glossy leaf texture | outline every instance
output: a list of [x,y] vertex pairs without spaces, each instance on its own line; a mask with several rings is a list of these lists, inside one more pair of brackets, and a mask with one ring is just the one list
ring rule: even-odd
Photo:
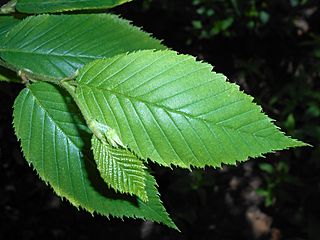
[[16,7],[18,11],[26,13],[41,13],[58,12],[78,10],[101,9],[106,9],[114,7],[122,4],[133,0],[77,0],[79,1],[71,0],[18,0]]
[[58,195],[67,199],[76,207],[81,207],[92,213],[95,212],[104,216],[127,217],[139,218],[163,223],[173,228],[176,228],[163,207],[156,188],[156,183],[153,177],[148,173],[146,173],[146,189],[149,201],[147,202],[128,196],[116,193],[105,184],[99,175],[91,155],[91,151],[85,147],[90,145],[90,140],[91,134],[85,124],[75,104],[68,95],[63,91],[54,86],[47,83],[35,83],[22,91],[16,100],[14,106],[14,126],[16,134],[21,142],[23,152],[29,164],[33,166],[41,178],[52,186],[54,190]]
[[25,69],[32,77],[35,76],[39,79],[47,77],[58,79],[72,76],[78,68],[82,67],[83,65],[96,59],[114,56],[121,53],[130,52],[141,49],[164,49],[160,42],[152,38],[138,28],[129,24],[129,22],[111,14],[79,14],[75,15],[46,15],[32,16],[27,18],[15,26],[9,31],[0,43],[0,56],[3,60],[19,69]]
[[78,87],[76,93],[82,109],[97,121],[114,129],[119,136],[122,142],[141,158],[150,159],[164,166],[177,165],[184,168],[209,166],[220,167],[222,163],[229,164],[234,164],[238,161],[243,161],[250,157],[258,157],[266,153],[277,150],[306,145],[284,135],[262,111],[260,107],[253,103],[253,98],[239,91],[239,87],[226,81],[226,77],[212,71],[212,66],[206,63],[198,62],[191,56],[179,55],[172,51],[141,51],[125,55],[120,55],[109,59],[95,61],[85,66],[80,72],[78,79]]
[[116,190],[122,193],[127,193],[137,196],[144,201],[148,201],[148,198],[145,187],[145,170],[146,168],[141,160],[132,153],[126,149],[120,147],[116,148],[112,146],[106,142],[102,142],[101,140],[94,136],[92,138],[92,147],[94,158],[101,176],[107,184]]

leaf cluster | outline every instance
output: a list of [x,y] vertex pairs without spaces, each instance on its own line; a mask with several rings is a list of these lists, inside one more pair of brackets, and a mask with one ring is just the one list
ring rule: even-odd
[[[16,72],[26,86],[17,97],[14,106],[14,128],[26,159],[34,167],[41,178],[52,186],[58,195],[67,199],[75,206],[106,216],[141,218],[162,223],[177,229],[161,202],[155,180],[147,166],[149,160],[165,167],[176,166],[189,169],[193,167],[203,168],[207,166],[219,167],[223,164],[234,164],[252,157],[259,157],[268,152],[307,145],[284,135],[253,101],[253,98],[240,91],[238,86],[227,81],[226,77],[212,70],[212,66],[187,55],[181,55],[167,48],[158,40],[117,16],[107,13],[75,14],[44,14],[26,17],[21,20],[11,16],[0,16],[0,65]],[[91,9],[106,9],[129,1],[53,1],[19,0],[10,2],[1,8],[1,12],[6,14],[16,10],[23,13],[47,13]],[[0,73],[0,81],[17,81]]]

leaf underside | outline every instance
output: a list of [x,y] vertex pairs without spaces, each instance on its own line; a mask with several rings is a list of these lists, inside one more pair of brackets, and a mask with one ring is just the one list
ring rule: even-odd
[[122,142],[140,157],[144,159],[150,159],[164,166],[176,165],[187,168],[191,166],[201,167],[208,166],[220,167],[222,163],[229,164],[234,164],[238,161],[243,161],[250,157],[258,157],[266,153],[291,147],[301,146],[305,144],[284,135],[261,110],[259,106],[252,102],[253,98],[239,91],[239,87],[226,81],[226,77],[212,71],[212,66],[205,63],[197,62],[192,56],[178,55],[172,51],[141,51],[125,55],[121,55],[108,59],[91,62],[81,70],[78,79],[77,98],[84,109],[97,121],[114,129],[119,136]]
[[29,164],[32,164],[42,179],[53,187],[54,190],[59,196],[64,197],[77,207],[81,207],[92,213],[95,212],[104,216],[127,217],[139,218],[163,223],[175,229],[176,227],[163,207],[156,188],[156,183],[153,177],[148,173],[146,173],[146,190],[148,198],[148,202],[128,196],[116,193],[107,186],[100,177],[95,164],[90,155],[90,151],[84,148],[91,143],[84,142],[85,139],[89,140],[91,135],[82,118],[75,104],[67,94],[54,86],[47,83],[35,83],[22,91],[16,100],[14,106],[14,126],[16,134],[20,140],[22,145],[22,149]]
[[144,201],[148,201],[148,197],[145,188],[145,167],[142,161],[138,158],[132,153],[126,149],[122,148],[116,148],[105,142],[99,141],[101,140],[94,136],[92,138],[92,147],[94,158],[101,176],[105,182],[117,191],[124,193],[134,194],[140,198]]
[[111,14],[78,14],[76,15],[46,15],[32,16],[25,19],[15,26],[5,35],[0,43],[0,57],[5,61],[19,69],[25,69],[40,78],[49,77],[59,79],[72,76],[76,70],[80,68],[85,64],[94,60],[112,56],[141,49],[162,49],[166,48],[159,41],[154,39],[140,29],[129,24],[129,22]]
[[21,12],[30,13],[40,13],[57,12],[77,10],[100,9],[105,9],[114,7],[122,4],[133,0],[80,0],[82,1],[69,0],[19,0],[16,5],[17,10]]

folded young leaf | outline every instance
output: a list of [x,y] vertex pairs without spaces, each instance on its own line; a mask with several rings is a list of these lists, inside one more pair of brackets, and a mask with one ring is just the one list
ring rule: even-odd
[[258,157],[266,153],[291,147],[304,146],[305,144],[284,135],[261,110],[259,106],[252,102],[253,98],[239,91],[239,87],[226,81],[226,77],[212,71],[212,66],[206,63],[198,62],[191,56],[179,55],[172,51],[150,51],[146,50],[126,55],[121,55],[108,59],[91,62],[81,70],[78,79],[78,87],[76,93],[81,107],[100,123],[108,125],[115,130],[122,142],[140,157],[146,159],[148,158],[164,166],[176,165],[187,168],[191,166],[201,167],[208,166],[220,167],[222,163],[229,164],[234,164],[238,161],[243,161],[250,157]]
[[148,198],[148,202],[125,195],[117,194],[103,182],[90,155],[91,151],[84,146],[90,146],[90,139],[91,135],[81,116],[76,105],[66,93],[60,89],[47,83],[36,83],[23,90],[15,101],[14,108],[14,126],[16,134],[21,141],[23,152],[29,164],[32,164],[42,179],[53,187],[54,190],[59,196],[64,197],[77,207],[81,207],[92,213],[95,212],[104,216],[127,217],[140,218],[163,223],[173,228],[177,228],[171,220],[163,207],[156,188],[156,183],[154,179],[150,174],[146,172],[146,190]]
[[18,0],[16,7],[18,11],[28,13],[38,13],[59,12],[77,10],[100,9],[106,9],[114,7],[122,4],[133,0],[83,0],[79,1],[71,0],[45,0],[47,1],[39,0]]
[[78,15],[48,15],[32,16],[27,18],[12,28],[6,35],[0,43],[0,56],[3,60],[19,69],[26,70],[32,77],[38,75],[43,78],[47,77],[59,79],[72,76],[78,68],[91,61],[97,59],[114,56],[121,53],[130,52],[141,49],[164,49],[165,47],[161,45],[160,41],[154,39],[139,29],[129,24],[129,22],[111,14],[80,14]]
[[94,158],[101,176],[107,184],[116,190],[122,193],[127,193],[138,196],[141,199],[146,202],[148,199],[145,182],[146,181],[145,170],[146,168],[141,160],[132,153],[126,149],[120,147],[116,148],[112,146],[107,142],[103,142],[99,139],[93,135],[92,140],[92,147]]

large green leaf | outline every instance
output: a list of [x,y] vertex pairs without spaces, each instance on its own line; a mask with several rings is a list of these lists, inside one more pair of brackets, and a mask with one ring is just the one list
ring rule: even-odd
[[0,38],[6,34],[11,28],[19,22],[19,19],[16,18],[12,16],[0,16]]
[[95,212],[104,216],[127,217],[133,217],[145,219],[163,223],[171,227],[176,228],[163,207],[156,188],[156,183],[154,179],[150,174],[146,174],[146,189],[149,201],[145,203],[141,200],[128,196],[117,194],[104,183],[99,174],[94,163],[89,155],[90,151],[86,150],[85,146],[90,145],[90,134],[75,104],[67,94],[54,86],[46,83],[36,83],[23,90],[15,101],[14,108],[14,126],[16,134],[21,141],[22,149],[27,160],[36,170],[42,179],[50,184],[58,195],[66,198],[75,206],[84,208],[90,212]]
[[285,136],[261,110],[261,108],[252,102],[253,98],[239,91],[239,87],[226,81],[226,77],[212,71],[212,66],[206,63],[196,62],[192,56],[178,55],[172,51],[141,51],[126,55],[120,55],[110,59],[94,61],[85,66],[80,72],[76,94],[83,110],[99,123],[104,124],[115,130],[121,141],[139,156],[145,159],[149,158],[165,166],[175,165],[188,168],[192,166],[202,167],[206,165],[218,167],[223,163],[230,164],[245,160],[249,157],[258,157],[265,153],[306,144]]
[[99,139],[93,135],[92,142],[92,147],[94,158],[96,161],[98,169],[101,175],[105,182],[117,191],[122,193],[126,193],[133,194],[139,197],[144,201],[148,201],[148,197],[145,188],[145,167],[142,161],[138,158],[132,153],[126,149],[119,147],[114,147],[107,143],[109,142],[103,142]]
[[114,15],[106,14],[85,14],[83,15],[44,15],[28,17],[9,31],[0,43],[0,57],[4,60],[18,69],[26,69],[26,72],[32,76],[37,75],[41,77],[48,76],[59,79],[73,75],[76,70],[85,64],[93,60],[106,57],[111,57],[115,55],[140,49],[162,49],[164,48],[159,41],[154,39],[139,29],[130,25],[127,21],[121,19]]
[[[3,39],[8,31],[19,22],[19,19],[16,18],[12,16],[0,16],[0,43],[3,42]],[[1,66],[6,65],[0,58],[0,81],[15,82],[22,82],[17,78],[17,74],[12,73],[11,71]]]
[[104,9],[111,8],[124,3],[132,1],[133,0],[77,0],[79,1],[71,0],[18,0],[16,6],[17,10],[21,12],[32,13],[38,13],[57,12],[77,10],[96,9]]

